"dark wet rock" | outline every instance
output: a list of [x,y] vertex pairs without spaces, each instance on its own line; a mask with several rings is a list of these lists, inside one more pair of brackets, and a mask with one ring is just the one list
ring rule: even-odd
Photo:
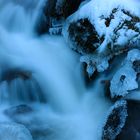
[[70,23],[68,30],[69,34],[69,38],[71,39],[71,43],[74,45],[71,45],[76,47],[72,48],[73,49],[80,53],[91,53],[95,51],[99,46],[99,41],[100,43],[99,37],[94,27],[86,17],[85,19],[81,19],[75,22]]
[[45,6],[44,13],[45,11],[45,15],[52,17],[59,18],[63,17],[66,18],[75,12],[78,8],[81,3],[82,2],[85,0],[75,0],[77,1],[73,0],[48,0]]
[[3,71],[2,75],[1,76],[1,81],[8,80],[6,81],[10,81],[14,79],[19,78],[26,80],[30,79],[32,76],[31,72],[29,71],[25,71],[18,69],[10,69],[12,70],[7,70]]
[[24,105],[20,105],[9,108],[4,111],[5,114],[10,117],[14,117],[16,115],[21,115],[33,112],[33,110],[30,106],[23,104]]
[[52,34],[61,34],[63,23],[67,17],[74,13],[78,8],[81,3],[82,2],[85,0],[75,0],[77,1],[73,0],[47,0],[42,11],[42,13],[39,18],[38,21],[39,21],[36,26],[36,31],[37,29],[38,34],[42,34],[48,32],[48,31]]
[[18,69],[10,69],[6,70],[3,70],[0,76],[0,80],[1,82],[0,86],[3,87],[3,92],[0,93],[1,97],[1,102],[6,102],[11,103],[16,105],[16,104],[20,102],[24,103],[35,102],[39,102],[46,103],[47,101],[46,97],[39,84],[36,79],[35,79],[30,71],[26,71]]
[[118,101],[112,106],[108,112],[108,114],[103,127],[102,136],[102,140],[115,140],[116,136],[120,133],[125,124],[125,123],[127,116],[127,102],[124,100],[120,100]]
[[35,26],[35,31],[36,29],[37,34],[41,35],[48,32],[49,31],[50,23],[49,19],[50,21],[49,17],[45,16],[42,12],[41,15],[39,17],[37,22]]
[[110,80],[102,80],[101,83],[103,85],[104,91],[104,95],[110,99]]
[[35,27],[37,34],[41,35],[42,34],[49,32],[49,29],[53,27],[56,28],[60,26],[62,29],[62,24],[64,20],[64,19],[60,17],[62,16],[57,15],[56,12],[55,8],[57,0],[47,0],[44,5],[41,13],[38,18],[38,20]]
[[116,140],[140,140],[140,102],[138,101],[128,101],[128,116],[124,127],[121,132],[117,137]]
[[137,60],[133,62],[133,66],[134,70],[138,73],[140,73],[140,60]]

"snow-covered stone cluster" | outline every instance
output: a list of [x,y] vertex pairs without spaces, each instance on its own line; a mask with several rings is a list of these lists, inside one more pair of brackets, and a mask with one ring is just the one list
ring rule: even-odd
[[[69,44],[70,48],[77,52],[81,55],[80,60],[82,63],[86,63],[86,70],[90,78],[96,72],[101,72],[105,75],[110,72],[110,76],[107,77],[105,81],[109,81],[108,87],[110,96],[113,101],[119,99],[110,109],[103,127],[102,134],[102,140],[115,140],[122,130],[125,124],[127,117],[127,101],[129,93],[139,94],[140,76],[140,21],[140,1],[136,0],[90,0],[83,3],[75,13],[67,18],[63,28],[63,35],[68,44]],[[114,57],[118,59],[116,70],[112,69]],[[122,58],[118,57],[121,56]]]
[[119,54],[123,52],[127,51],[132,48],[137,47],[140,42],[140,7],[140,3],[135,0],[129,0],[129,2],[125,0],[111,0],[113,1],[105,0],[103,3],[102,0],[91,0],[80,7],[78,11],[68,18],[65,25],[63,29],[63,33],[64,37],[69,44],[72,49],[82,54],[81,61],[87,63],[87,71],[90,77],[96,69],[99,73],[105,70],[109,67],[109,63],[110,59]]

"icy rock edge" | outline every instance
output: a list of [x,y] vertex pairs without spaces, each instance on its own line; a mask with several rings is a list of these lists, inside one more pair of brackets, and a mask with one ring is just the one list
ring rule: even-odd
[[[128,95],[126,94],[132,93],[137,90],[138,90],[139,86],[140,66],[140,50],[136,49],[132,49],[134,50],[129,51],[127,56],[124,62],[123,63],[121,68],[116,72],[111,81],[110,88],[111,97],[113,98],[120,97],[124,97]],[[139,94],[138,92],[137,94]]]
[[63,28],[63,35],[65,39],[72,49],[76,51],[82,55],[81,62],[87,63],[87,71],[89,76],[93,75],[94,71],[102,72],[108,68],[110,59],[118,55],[135,47],[137,47],[140,42],[140,7],[140,3],[136,1],[129,0],[129,4],[127,0],[106,0],[103,2],[100,0],[92,0],[80,7],[78,11],[68,18]]
[[100,139],[105,140],[115,140],[116,136],[119,135],[122,130],[122,129],[124,126],[128,115],[127,112],[127,101],[125,100],[120,100],[116,102],[109,110],[107,116],[105,120],[105,122],[103,126],[102,133],[102,138]]

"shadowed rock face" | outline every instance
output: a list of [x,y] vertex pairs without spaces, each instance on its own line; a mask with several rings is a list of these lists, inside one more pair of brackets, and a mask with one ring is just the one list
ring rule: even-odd
[[81,2],[85,0],[64,0],[63,9],[63,15],[65,18],[69,16],[75,12],[78,8]]
[[75,0],[77,1],[73,0],[48,0],[45,7],[44,11],[46,16],[48,16],[58,18],[62,17],[66,18],[76,11],[78,8],[81,2],[85,0]]
[[128,101],[128,116],[124,127],[121,132],[116,139],[117,140],[140,140],[140,101]]
[[[44,93],[40,87],[40,86],[36,79],[35,79],[30,71],[26,71],[19,69],[12,69],[8,70],[3,70],[1,74],[0,75],[0,86],[1,98],[0,96],[1,102],[3,99],[3,102],[15,103],[20,101],[23,102],[41,102],[46,103],[46,98]],[[24,108],[25,110],[25,106],[20,106],[20,108],[18,106],[18,109],[20,109]],[[3,85],[6,89],[6,92],[3,92]]]
[[69,37],[74,45],[77,47],[73,49],[81,53],[92,53],[99,45],[99,37],[94,27],[86,17],[85,19],[81,19],[75,22],[72,22],[69,27],[68,32],[69,30]]
[[127,116],[127,102],[124,100],[120,100],[116,102],[110,109],[108,113],[107,120],[106,118],[105,124],[103,128],[102,136],[102,140],[115,140],[116,136],[120,133],[125,124]]
[[23,71],[16,69],[13,70],[7,71],[9,70],[7,70],[3,72],[1,79],[1,81],[8,80],[6,81],[10,81],[14,79],[19,77],[25,80],[31,79],[29,78],[32,76],[31,72],[27,71]]
[[[49,31],[49,28],[54,28],[52,29],[57,30],[59,31],[53,31],[57,34],[60,34],[62,29],[62,26],[63,23],[66,18],[75,12],[78,8],[81,2],[85,0],[75,0],[77,1],[73,0],[48,0],[45,5],[41,16],[39,17],[39,21],[36,26],[36,29],[39,34],[41,34],[45,33]],[[57,29],[61,27],[61,29]]]

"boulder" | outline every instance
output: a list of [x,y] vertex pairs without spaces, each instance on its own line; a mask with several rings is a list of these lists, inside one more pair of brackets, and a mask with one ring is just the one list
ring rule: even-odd
[[117,136],[118,135],[119,135],[122,130],[122,129],[124,126],[128,115],[127,112],[127,102],[124,100],[120,100],[118,101],[109,109],[104,125],[102,131],[102,140],[115,140]]
[[105,70],[109,67],[109,62],[112,58],[121,54],[128,51],[133,48],[138,48],[140,41],[140,14],[139,16],[140,11],[139,4],[135,1],[130,1],[130,4],[126,6],[127,1],[115,0],[109,1],[111,0],[106,0],[103,2],[100,0],[91,0],[83,5],[71,16],[67,20],[63,28],[63,35],[65,39],[71,48],[76,51],[82,55],[82,62],[87,63],[87,71],[89,75],[93,74],[96,69],[99,73]]
[[[127,56],[125,60],[124,61],[121,66],[113,76],[112,80],[111,81],[110,87],[111,97],[113,98],[124,97],[130,93],[135,93],[133,92],[139,89],[140,82],[139,77],[140,64],[139,66],[140,62],[140,50],[136,49],[132,49],[134,50],[129,51]],[[139,94],[138,91],[137,94]]]

